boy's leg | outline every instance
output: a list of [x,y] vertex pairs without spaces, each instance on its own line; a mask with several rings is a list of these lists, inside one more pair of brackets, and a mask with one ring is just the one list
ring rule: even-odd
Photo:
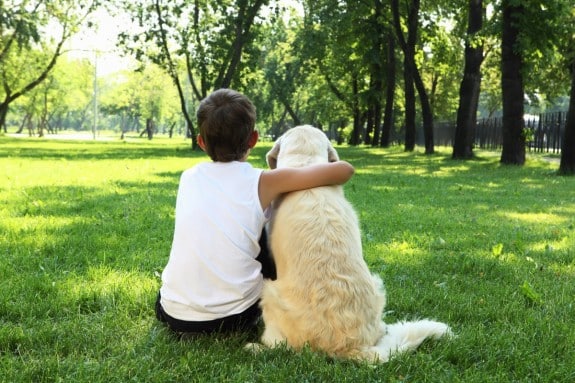
[[156,301],[155,306],[155,312],[157,320],[161,322],[167,322],[166,315],[161,305],[161,297],[160,292],[158,292]]
[[262,273],[264,278],[267,279],[275,280],[277,277],[276,269],[274,261],[268,246],[267,235],[266,229],[264,228],[261,235],[259,242],[260,248],[260,252],[256,260],[262,264]]

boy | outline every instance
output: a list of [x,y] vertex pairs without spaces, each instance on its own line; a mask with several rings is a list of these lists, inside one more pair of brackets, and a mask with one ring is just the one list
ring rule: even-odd
[[214,92],[202,101],[196,113],[199,129],[198,144],[213,161],[199,164],[183,172],[180,181],[175,212],[175,227],[170,257],[162,275],[162,284],[156,304],[156,317],[177,333],[210,333],[216,331],[254,330],[261,313],[258,304],[263,284],[262,265],[256,258],[261,250],[264,256],[267,251],[259,242],[272,201],[283,193],[326,185],[345,183],[354,173],[353,167],[345,161],[314,165],[303,168],[286,168],[271,170],[255,169],[246,161],[251,149],[257,144],[258,136],[255,126],[256,114],[255,107],[247,97],[231,89],[221,89]]

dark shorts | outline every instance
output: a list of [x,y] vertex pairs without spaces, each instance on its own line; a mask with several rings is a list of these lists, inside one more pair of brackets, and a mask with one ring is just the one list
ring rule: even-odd
[[[259,306],[259,301],[241,313],[208,321],[185,321],[174,318],[170,316],[166,313],[161,305],[161,298],[160,293],[158,293],[155,305],[156,318],[167,325],[173,331],[178,334],[185,333],[202,333],[207,334],[216,332],[257,331],[257,325],[262,312]],[[264,228],[259,242],[261,249],[260,253],[256,259],[262,264],[262,273],[265,279],[276,279],[276,272],[275,265],[269,251],[267,243],[267,236]]]
[[208,334],[216,332],[227,333],[225,332],[246,331],[244,332],[256,331],[258,322],[261,315],[261,310],[259,307],[259,301],[241,313],[208,321],[186,321],[177,319],[172,317],[166,313],[161,305],[161,298],[158,292],[155,308],[156,318],[167,325],[169,329],[177,333],[199,333]]

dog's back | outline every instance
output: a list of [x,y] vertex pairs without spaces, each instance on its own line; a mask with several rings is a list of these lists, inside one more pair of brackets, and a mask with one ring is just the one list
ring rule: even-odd
[[380,279],[371,275],[362,257],[361,240],[355,213],[344,197],[340,187],[323,187],[292,193],[283,200],[276,214],[270,240],[272,253],[276,262],[278,279],[273,282],[266,282],[262,302],[264,307],[268,303],[276,304],[278,299],[282,301],[286,311],[277,314],[283,319],[282,331],[291,347],[300,347],[307,343],[313,348],[341,356],[349,356],[367,344],[375,344],[382,335],[381,314],[385,303]]
[[[275,207],[270,238],[271,250],[277,266],[277,281],[266,281],[262,298],[264,321],[278,324],[289,345],[297,348],[307,343],[312,347],[338,356],[350,356],[366,344],[375,344],[382,334],[381,317],[385,299],[381,287],[381,279],[372,276],[363,258],[358,219],[352,206],[345,198],[341,186],[327,186],[287,194]],[[294,167],[329,161],[329,153],[333,148],[323,133],[314,128],[304,127],[283,138],[277,167],[290,166]]]

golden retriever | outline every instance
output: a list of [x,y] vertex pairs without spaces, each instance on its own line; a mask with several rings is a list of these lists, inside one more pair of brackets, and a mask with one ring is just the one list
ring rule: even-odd
[[[382,315],[386,298],[381,279],[370,272],[363,258],[358,219],[352,205],[345,199],[342,186],[327,186],[287,194],[280,200],[274,202],[273,213],[269,228],[271,252],[277,266],[277,280],[265,280],[260,304],[265,328],[260,342],[269,347],[285,344],[296,350],[306,345],[334,357],[386,362],[393,353],[416,349],[427,337],[440,337],[451,332],[446,324],[429,320],[404,322],[388,325],[383,322]],[[280,137],[267,155],[269,167],[300,167],[311,164],[338,160],[338,155],[325,134],[311,125],[294,127]]]

